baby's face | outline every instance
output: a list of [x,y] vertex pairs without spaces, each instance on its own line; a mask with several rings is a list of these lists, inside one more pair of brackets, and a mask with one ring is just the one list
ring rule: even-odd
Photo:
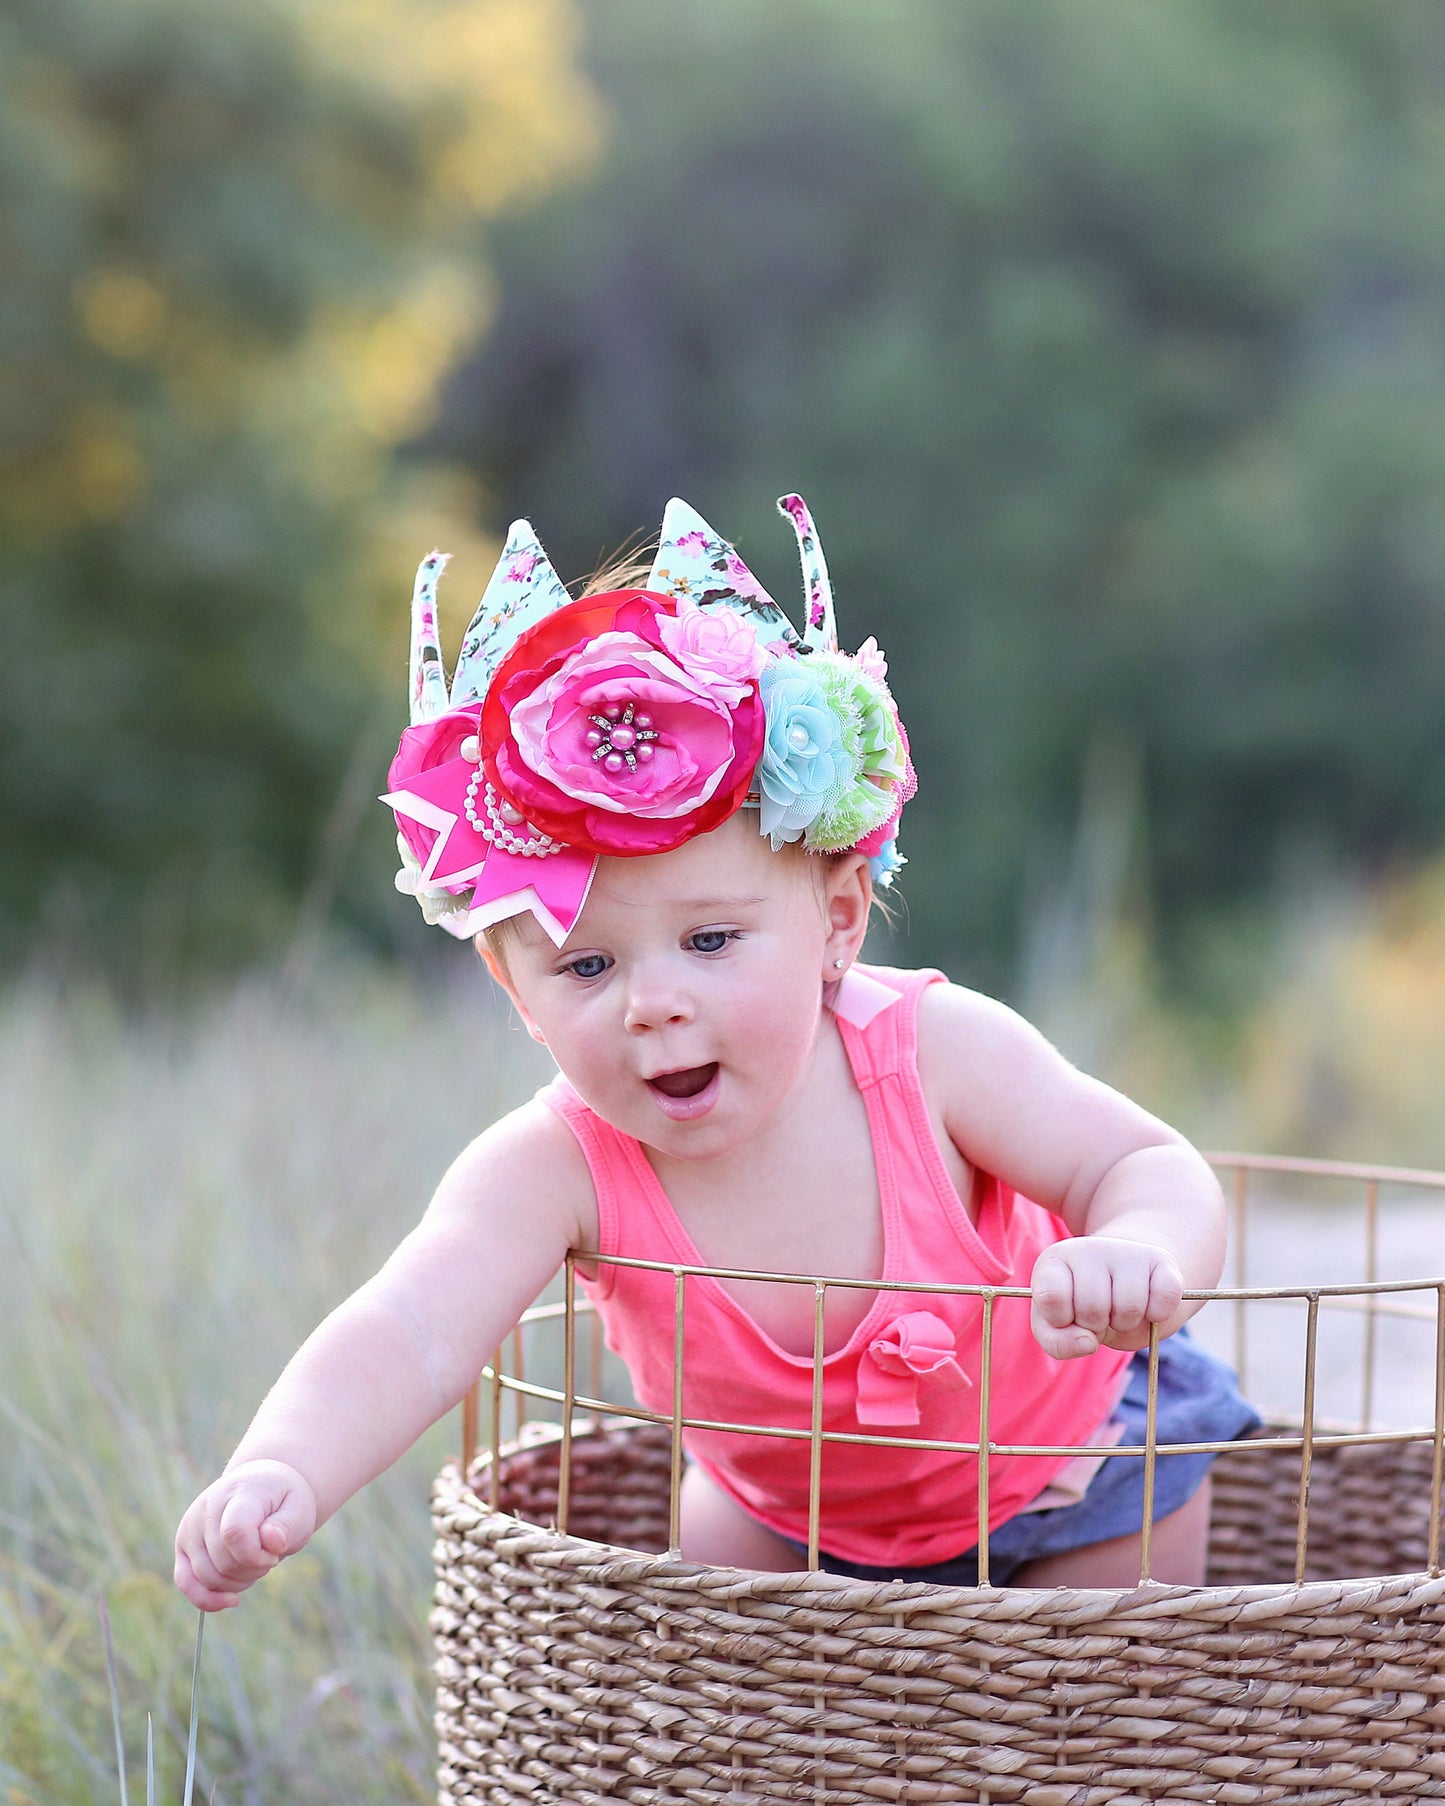
[[591,1108],[615,1127],[664,1154],[692,1160],[726,1154],[791,1106],[810,1064],[822,1014],[822,984],[838,975],[832,961],[854,956],[866,922],[869,892],[866,862],[857,856],[825,861],[788,848],[776,854],[757,830],[756,815],[745,812],[666,855],[601,859],[585,908],[563,948],[557,949],[530,916],[520,917],[505,939],[505,962],[490,962],[529,1026],[544,1039],[565,1076]]

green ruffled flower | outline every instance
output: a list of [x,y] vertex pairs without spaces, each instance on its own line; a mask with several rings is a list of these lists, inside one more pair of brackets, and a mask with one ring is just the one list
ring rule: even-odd
[[906,773],[906,757],[892,699],[885,686],[844,654],[820,653],[807,660],[807,670],[822,690],[839,725],[842,744],[854,775],[851,784],[823,809],[805,833],[805,844],[814,851],[835,851],[849,848],[888,820],[895,807],[895,794]]

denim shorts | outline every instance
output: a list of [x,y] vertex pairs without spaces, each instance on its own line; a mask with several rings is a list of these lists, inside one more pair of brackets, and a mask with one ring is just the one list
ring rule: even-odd
[[[991,1532],[989,1540],[990,1585],[1006,1586],[1022,1564],[1140,1531],[1143,1518],[1144,1459],[1106,1457],[1078,1501],[1049,1509],[1021,1512]],[[1241,1395],[1233,1369],[1180,1330],[1159,1345],[1156,1439],[1158,1443],[1235,1440],[1260,1426],[1260,1417]],[[829,1573],[869,1580],[899,1579],[960,1586],[978,1586],[977,1546],[949,1560],[913,1567],[851,1563],[820,1550],[820,1566]],[[1215,1457],[1209,1453],[1161,1455],[1155,1461],[1154,1521],[1181,1508],[1202,1484]],[[1148,1379],[1148,1350],[1141,1350],[1130,1361],[1125,1388],[1112,1417],[1124,1427],[1118,1446],[1144,1446]]]

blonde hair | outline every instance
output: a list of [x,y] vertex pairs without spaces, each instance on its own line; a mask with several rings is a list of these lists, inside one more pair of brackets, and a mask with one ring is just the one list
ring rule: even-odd
[[656,538],[637,544],[627,543],[608,556],[588,575],[572,583],[569,587],[578,599],[622,589],[645,588],[651,574],[657,543]]

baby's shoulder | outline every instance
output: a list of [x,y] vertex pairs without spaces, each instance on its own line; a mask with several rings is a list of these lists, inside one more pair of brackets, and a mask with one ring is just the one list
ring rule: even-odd
[[986,994],[946,980],[928,985],[919,995],[917,1022],[918,1065],[925,1083],[963,1083],[971,1088],[987,1077],[996,1078],[1019,1067],[1031,1068],[1040,1060],[1052,1063],[1059,1058],[1036,1028],[1006,1004]]
[[1029,1024],[1012,1009],[991,996],[956,983],[940,970],[932,967],[909,968],[870,964],[858,967],[858,974],[870,984],[873,995],[881,998],[884,991],[894,993],[900,1001],[912,1000],[921,1035],[927,1034],[977,1035],[987,1037],[1015,1033],[1036,1034]]
[[920,1042],[924,1036],[975,1039],[986,1042],[1016,1035],[1034,1036],[1037,1032],[1008,1005],[988,995],[944,978],[923,988],[918,996],[918,1018]]
[[585,1250],[596,1246],[597,1214],[595,1191],[585,1157],[572,1131],[539,1095],[487,1127],[460,1152],[447,1174],[437,1195],[450,1192],[460,1201],[505,1198],[516,1208],[563,1225],[569,1246]]

